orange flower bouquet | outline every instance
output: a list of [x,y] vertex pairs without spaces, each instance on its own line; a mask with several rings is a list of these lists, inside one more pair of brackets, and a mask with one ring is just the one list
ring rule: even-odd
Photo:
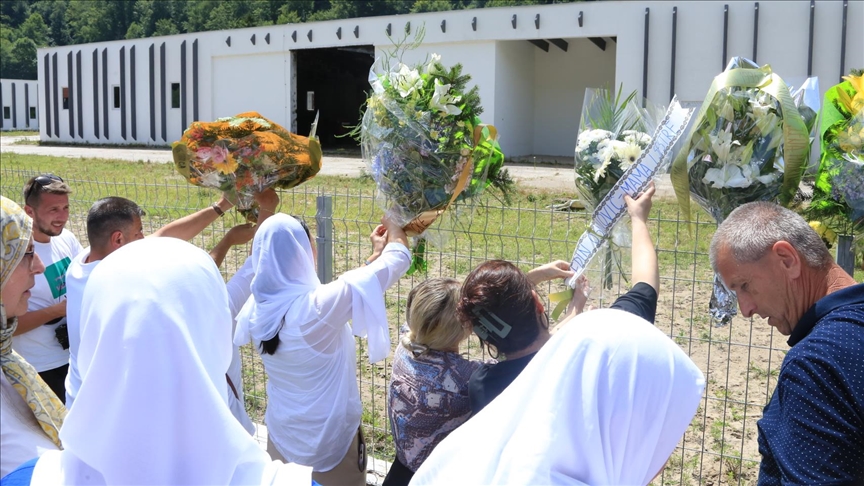
[[214,122],[193,122],[180,139],[171,146],[176,169],[192,184],[203,187],[211,187],[222,191],[244,216],[254,220],[255,209],[254,194],[271,187],[292,188],[314,177],[320,171],[322,154],[320,145],[314,134],[309,138],[293,134],[255,112],[247,112],[231,117],[218,119]]

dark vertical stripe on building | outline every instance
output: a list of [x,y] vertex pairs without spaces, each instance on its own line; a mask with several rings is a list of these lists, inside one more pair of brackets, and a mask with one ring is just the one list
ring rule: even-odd
[[728,36],[729,14],[729,7],[727,3],[724,6],[723,37],[722,57],[721,62],[721,70],[725,69],[727,61],[727,56]]
[[126,98],[125,94],[126,88],[126,71],[125,46],[120,48],[119,54],[120,74],[120,99],[121,121],[121,137],[126,141]]
[[49,54],[46,53],[44,57],[44,79],[43,79],[45,95],[45,100],[44,104],[45,108],[45,118],[44,116],[45,123],[46,135],[51,138],[51,131],[50,92],[49,61]]
[[59,137],[59,116],[58,89],[59,85],[57,80],[58,62],[57,52],[52,55],[52,81],[54,120],[54,132],[56,137]]
[[30,116],[29,93],[29,83],[25,82],[24,87],[25,109],[25,125],[28,129],[30,126]]
[[130,97],[131,133],[132,139],[137,141],[137,112],[136,107],[137,103],[136,86],[136,76],[135,59],[136,47],[132,46],[129,53],[130,71]]
[[17,83],[13,82],[11,84],[11,105],[12,127],[17,129],[17,120],[16,85]]
[[[0,113],[0,128],[4,128],[5,121],[4,117],[5,113]],[[3,96],[2,83],[0,83],[0,107],[3,107]]]
[[673,7],[672,18],[672,30],[671,53],[671,64],[670,87],[670,93],[669,97],[671,101],[675,94],[675,79],[676,57],[677,29],[677,6]]
[[841,37],[840,64],[840,76],[838,82],[843,82],[842,78],[845,74],[846,37],[847,27],[848,0],[844,0],[843,7]]
[[180,85],[181,93],[181,136],[187,125],[187,111],[186,82],[187,67],[186,56],[186,41],[181,42],[181,57],[181,81]]
[[98,87],[99,83],[98,72],[98,48],[92,52],[93,78],[93,102],[94,124],[94,133],[97,139],[100,139],[99,118],[99,94]]
[[199,121],[199,113],[198,68],[198,41],[197,39],[192,42],[192,75],[193,107],[193,121]]
[[102,52],[102,72],[103,94],[103,133],[105,138],[109,139],[109,98],[108,93],[109,89],[108,84],[108,66],[107,47]]
[[755,1],[754,6],[754,22],[753,45],[753,51],[752,60],[755,64],[757,61],[757,57],[758,35],[759,13],[759,3]]
[[149,110],[150,132],[150,139],[155,142],[156,138],[156,123],[155,100],[155,44],[151,44],[149,51]]
[[648,67],[649,45],[649,24],[650,8],[645,8],[644,25],[644,33],[643,56],[643,68],[642,91],[642,96],[643,100],[647,99],[648,77]]
[[77,76],[76,83],[77,117],[77,126],[79,138],[83,138],[83,99],[82,92],[83,94],[82,79],[82,62],[81,51],[79,50],[76,54],[76,72]]
[[73,95],[74,90],[73,79],[73,54],[70,50],[67,55],[67,85],[68,105],[69,133],[70,137],[74,139],[75,135],[74,130],[74,104],[75,98]]
[[163,42],[160,46],[160,79],[161,87],[160,85],[161,101],[161,137],[163,141],[167,141],[167,135],[166,131],[167,119],[166,94],[166,44]]

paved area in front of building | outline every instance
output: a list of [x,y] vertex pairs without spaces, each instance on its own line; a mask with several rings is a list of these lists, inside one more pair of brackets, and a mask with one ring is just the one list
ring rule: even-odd
[[[92,158],[159,163],[173,163],[171,150],[163,149],[117,147],[94,147],[70,145],[45,145],[15,144],[22,139],[36,141],[38,137],[0,137],[0,153],[12,153],[77,158]],[[571,194],[576,198],[572,167],[566,164],[566,157],[553,157],[561,165],[551,166],[547,165],[536,166],[528,162],[533,160],[542,161],[549,158],[548,156],[528,156],[519,158],[521,163],[507,163],[505,166],[520,187],[541,189],[564,195]],[[365,169],[365,165],[361,158],[332,156],[324,154],[320,175],[351,177],[359,177]],[[674,193],[668,175],[663,175],[657,183],[657,196],[665,198],[674,198]]]

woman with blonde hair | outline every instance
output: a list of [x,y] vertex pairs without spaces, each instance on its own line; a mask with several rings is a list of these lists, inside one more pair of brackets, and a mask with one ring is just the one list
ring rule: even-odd
[[434,278],[423,282],[412,289],[408,296],[406,310],[407,330],[395,352],[389,390],[389,417],[396,450],[396,457],[384,482],[385,486],[407,485],[413,474],[440,441],[469,418],[468,383],[470,376],[483,363],[466,359],[459,354],[459,346],[471,333],[470,329],[463,326],[456,313],[461,283],[451,278]]

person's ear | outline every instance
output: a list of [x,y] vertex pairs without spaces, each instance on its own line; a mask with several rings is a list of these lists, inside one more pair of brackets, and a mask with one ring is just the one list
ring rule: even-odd
[[34,210],[29,205],[25,205],[24,207],[25,215],[26,213],[29,217],[34,218]]
[[779,262],[783,271],[785,272],[790,279],[795,279],[800,276],[802,268],[801,256],[793,246],[787,242],[782,240],[775,243],[772,247],[772,251]]
[[113,251],[121,247],[125,244],[128,243],[125,238],[123,234],[120,230],[116,230],[111,233],[109,240],[109,244],[112,251]]

